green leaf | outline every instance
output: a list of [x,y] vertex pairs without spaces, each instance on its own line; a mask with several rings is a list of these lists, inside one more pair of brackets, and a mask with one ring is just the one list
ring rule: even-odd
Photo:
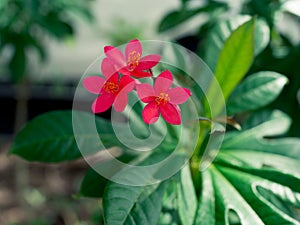
[[180,182],[178,182],[178,186],[177,190],[178,194],[178,209],[180,218],[183,225],[193,225],[194,220],[196,212],[197,206],[196,194],[191,176],[190,169],[188,165],[181,170],[180,178]]
[[[300,192],[300,175],[297,169],[300,161],[285,157],[269,153],[259,153],[252,151],[251,153],[247,150],[242,150],[238,151],[225,151],[218,155],[215,163],[224,166],[256,176],[258,176],[263,179],[282,185],[291,190],[291,191]],[[269,196],[273,195],[270,192]],[[262,161],[260,157],[263,157]],[[287,203],[293,203],[292,201]]]
[[178,184],[180,177],[179,178],[179,173],[178,173],[172,177],[168,180],[165,192],[163,199],[163,202],[162,209],[158,225],[176,225],[178,224],[180,220],[178,212],[178,196],[177,192],[178,188]]
[[[176,165],[183,165],[185,158],[183,153],[173,154],[174,159],[165,161],[163,160],[170,156],[170,152],[166,152],[163,150],[159,150],[154,152],[143,160],[134,165],[139,165],[139,168],[133,167],[127,167],[115,174],[111,179],[117,182],[109,182],[104,192],[103,202],[105,217],[105,221],[107,225],[114,224],[112,225],[135,224],[157,224],[159,220],[162,207],[162,203],[165,191],[165,184],[169,181],[157,183],[166,177],[167,172],[175,169],[174,173],[177,172],[178,166]],[[163,162],[161,165],[147,167],[150,165],[156,164],[158,162]]]
[[[10,153],[15,154],[29,161],[52,162],[58,162],[78,159],[81,155],[77,145],[73,130],[72,111],[54,111],[37,117],[31,121],[18,133],[10,150]],[[77,111],[73,111],[73,120],[86,121],[85,126],[78,130],[78,142],[81,148],[90,153],[94,153],[100,150],[102,146],[99,142],[99,138],[105,143],[107,148],[118,145],[119,144],[118,139],[114,136],[114,132],[110,122],[100,118],[96,118],[91,114]],[[100,134],[94,132],[90,128],[96,125]]]
[[158,221],[162,205],[162,199],[164,194],[165,188],[164,183],[156,185],[140,186],[131,186],[114,183],[110,182],[105,190],[105,194],[103,200],[104,209],[105,215],[105,224],[110,225],[121,225],[125,224],[128,225],[147,224],[152,225],[156,225]]
[[227,105],[227,110],[228,114],[238,113],[249,110],[253,110],[259,108],[268,104],[277,98],[280,93],[285,85],[289,80],[284,76],[275,72],[264,71],[252,75],[248,77],[240,84],[237,87],[231,94],[228,100]]
[[215,203],[214,192],[214,188],[212,182],[210,173],[206,171],[202,172],[202,181],[201,194],[198,207],[194,225],[202,224],[205,220],[205,225],[214,225],[216,224],[215,213]]
[[260,225],[264,225],[263,221],[259,217],[254,210],[240,194],[236,191],[234,186],[215,168],[211,168],[210,171],[212,178],[213,184],[215,188],[216,214],[216,224],[224,224],[229,225],[229,220],[228,213],[230,209],[237,213],[243,225],[254,225],[252,224]]
[[193,10],[184,10],[174,11],[167,14],[162,20],[159,25],[158,30],[159,32],[163,32],[168,30],[180,24],[194,16],[198,13],[202,11],[203,10],[196,9]]
[[[259,220],[264,222],[261,224],[300,224],[296,220],[286,214],[261,196],[257,190],[258,186],[259,187],[269,188],[275,185],[282,188],[287,189],[283,186],[277,184],[262,178],[243,172],[236,170],[218,166],[217,168],[221,173],[213,171],[214,174],[218,174],[218,179],[217,176],[215,182],[220,182],[221,175],[223,180],[230,185],[232,194],[236,195],[243,199],[244,205],[252,208],[254,214],[250,218],[249,209],[246,211],[243,210],[241,205],[237,205],[234,209],[239,214],[242,224],[260,224],[258,219],[257,222],[250,222],[251,218],[256,217],[261,219]],[[232,206],[232,200],[228,200],[228,204],[229,202]],[[279,190],[274,193],[276,195]],[[236,199],[235,197],[230,199]],[[227,188],[223,188],[223,190]]]
[[270,41],[270,29],[267,23],[264,19],[259,18],[256,20],[255,33],[255,47],[254,52],[255,56],[256,56],[262,52],[268,45]]
[[[234,224],[265,224],[270,225],[287,224],[300,224],[297,212],[297,208],[300,202],[300,174],[299,169],[300,159],[299,155],[300,149],[300,139],[282,138],[274,138],[274,136],[281,135],[287,131],[291,121],[287,115],[279,111],[275,111],[271,113],[255,114],[248,123],[248,129],[240,132],[238,131],[228,132],[221,148],[217,156],[211,165],[207,169],[201,172],[202,181],[198,211],[196,217],[194,224],[223,224],[227,225]],[[260,122],[266,120],[261,125]]]
[[[209,33],[207,39],[205,43],[205,48],[204,55],[200,51],[200,55],[203,55],[204,61],[206,62],[212,71],[215,71],[220,53],[222,50],[226,41],[232,33],[235,30],[241,25],[251,19],[251,17],[247,15],[239,15],[224,21],[222,20],[216,24],[213,28]],[[270,38],[270,30],[266,22],[262,19],[257,19],[255,26],[255,36],[254,38],[255,42],[254,55],[257,55],[265,49],[269,42]]]
[[72,25],[62,20],[58,17],[57,18],[56,13],[52,12],[51,12],[46,15],[46,16],[37,18],[40,19],[37,21],[49,34],[58,39],[62,39],[72,35],[74,34],[74,31]]
[[26,58],[24,46],[21,46],[17,45],[16,47],[15,45],[15,50],[13,55],[9,63],[9,67],[11,74],[11,78],[14,83],[20,82],[23,78],[25,76],[26,64]]
[[235,30],[225,43],[224,47],[221,52],[216,69],[215,75],[222,88],[225,99],[227,98],[233,89],[243,77],[246,73],[250,67],[253,59],[254,41],[254,28],[255,20],[253,19],[239,27],[237,30]]
[[90,197],[100,198],[103,197],[104,190],[108,180],[106,179],[93,169],[89,169],[85,175],[81,184],[79,195],[81,196]]
[[163,32],[175,27],[191,18],[201,12],[205,13],[213,11],[221,7],[225,7],[225,3],[213,2],[209,4],[204,6],[197,9],[186,9],[186,8],[168,13],[162,20],[159,25],[158,30],[159,32]]
[[206,62],[212,71],[215,71],[216,65],[217,65],[219,56],[224,46],[224,44],[228,38],[232,33],[235,30],[241,25],[246,22],[250,20],[252,18],[249,16],[235,16],[234,18],[223,21],[218,22],[212,29],[209,33],[205,44],[207,46],[203,54],[204,61]]
[[220,85],[223,93],[224,99],[226,100],[235,87],[244,76],[250,67],[251,66],[254,54],[254,36],[255,18],[242,25],[232,33],[225,43],[224,47],[221,52],[216,69],[215,74],[218,83],[213,82],[210,86],[207,94],[207,98],[209,102],[213,102],[214,111],[219,112],[221,111],[223,106],[220,102],[222,98],[218,95],[217,90],[217,85]]
[[255,127],[242,131],[238,131],[228,132],[225,136],[222,146],[222,149],[233,150],[239,150],[243,149],[277,154],[294,158],[300,159],[299,151],[300,151],[300,138],[286,138],[270,139],[264,137],[270,137],[283,134],[283,133],[287,132],[291,122],[290,118],[285,114],[279,111],[274,111],[267,120],[263,123]]

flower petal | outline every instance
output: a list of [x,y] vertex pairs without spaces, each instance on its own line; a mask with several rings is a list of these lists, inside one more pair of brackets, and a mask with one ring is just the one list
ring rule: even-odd
[[102,61],[101,65],[101,69],[102,73],[107,79],[111,77],[114,74],[118,72],[118,71],[114,66],[112,62],[112,61],[107,58],[104,58]]
[[131,40],[127,45],[125,51],[126,59],[126,61],[127,63],[130,53],[135,52],[141,56],[142,54],[142,46],[139,40],[135,39]]
[[95,100],[92,105],[92,109],[93,113],[100,113],[105,111],[109,109],[112,105],[114,101],[115,97],[113,94],[107,93],[103,93],[105,94],[101,95],[97,98]]
[[169,90],[168,90],[167,94],[169,95],[170,99],[170,103],[173,104],[181,104],[187,101],[188,99],[191,95],[190,91],[188,89],[180,87],[176,87]]
[[102,78],[97,76],[92,76],[85,78],[83,81],[83,86],[90,92],[95,94],[99,94],[105,82],[105,79]]
[[140,71],[135,69],[136,70],[131,71],[130,74],[130,75],[135,77],[138,78],[152,77],[152,74],[149,72]]
[[150,84],[138,84],[140,85],[136,85],[137,94],[138,96],[141,100],[142,101],[146,103],[149,103],[155,100],[155,92],[153,88]]
[[114,107],[115,111],[120,112],[124,111],[125,108],[128,102],[128,97],[126,92],[120,92],[116,97],[114,103]]
[[150,103],[145,106],[142,112],[142,116],[144,121],[146,124],[150,124],[154,123],[158,120],[159,116],[159,108],[155,101]]
[[112,46],[105,46],[104,49],[104,51],[107,57],[115,64],[118,69],[126,66],[126,62],[123,54],[119,49]]
[[165,104],[160,106],[160,111],[162,115],[162,116],[166,121],[167,122],[171,124],[177,125],[181,124],[181,117],[179,109],[177,106],[169,103],[167,103]]
[[119,87],[121,92],[126,92],[126,93],[130,92],[134,89],[135,83],[134,79],[130,78],[132,77],[126,76],[122,76],[122,79],[121,77]]
[[151,68],[158,64],[159,60],[160,62],[161,56],[159,55],[154,54],[152,55],[148,55],[144,57],[142,57],[139,61],[139,63],[137,67],[135,68],[138,70],[146,70]]
[[119,85],[119,74],[116,73],[112,75],[107,81],[107,82],[111,82],[117,84],[115,85]]
[[157,78],[154,85],[154,89],[156,93],[156,95],[160,95],[160,93],[166,93],[169,88],[171,87],[173,79],[172,75],[170,71],[166,70],[167,71],[162,72]]

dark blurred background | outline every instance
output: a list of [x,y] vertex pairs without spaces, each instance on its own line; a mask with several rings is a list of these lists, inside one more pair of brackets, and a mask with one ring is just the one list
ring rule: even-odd
[[255,15],[266,22],[270,29],[270,41],[266,49],[257,56],[249,73],[264,70],[277,71],[287,76],[291,80],[277,100],[262,110],[279,109],[289,114],[293,121],[290,132],[286,135],[300,137],[300,65],[300,0],[155,0],[149,1],[134,0],[128,1],[115,0],[0,0],[0,98],[1,102],[0,123],[0,224],[48,225],[53,224],[102,224],[101,201],[89,199],[77,199],[76,196],[83,173],[88,167],[84,161],[78,161],[66,164],[54,165],[45,165],[25,162],[13,156],[8,156],[7,152],[15,134],[29,120],[47,111],[62,109],[71,109],[74,92],[79,80],[86,69],[102,52],[105,45],[121,45],[134,38],[145,39],[173,40],[192,50],[205,59],[205,52],[208,37],[214,27],[227,19],[232,19],[244,14]]

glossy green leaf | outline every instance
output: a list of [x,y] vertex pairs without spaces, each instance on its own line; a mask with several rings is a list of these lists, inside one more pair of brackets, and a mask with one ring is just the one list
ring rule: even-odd
[[104,190],[108,180],[106,179],[93,169],[89,169],[85,175],[81,184],[79,195],[79,196],[92,197],[100,198],[103,197]]
[[289,117],[285,114],[279,111],[274,111],[266,121],[259,125],[255,127],[242,131],[238,131],[228,132],[225,136],[222,146],[222,149],[235,150],[233,149],[241,150],[241,149],[257,151],[273,153],[298,159],[300,159],[300,138],[283,138],[271,139],[265,137],[270,137],[283,134],[287,131],[289,127],[291,122]]
[[[223,48],[226,41],[234,30],[235,30],[241,25],[247,21],[248,21],[252,18],[247,15],[239,15],[227,20],[218,22],[214,27],[209,33],[206,41],[204,55],[200,51],[200,55],[203,55],[204,60],[208,65],[212,71],[215,71],[218,61],[219,56]],[[265,21],[261,19],[256,20],[254,41],[255,39],[254,55],[257,55],[265,49],[269,42],[270,38],[270,30],[268,26]]]
[[285,2],[282,7],[283,10],[291,13],[299,17],[300,17],[300,11],[299,4],[298,0],[289,0],[285,1]]
[[262,219],[256,214],[255,209],[251,207],[239,192],[235,190],[235,188],[216,168],[211,168],[210,171],[212,178],[213,184],[215,188],[216,213],[216,224],[224,224],[229,225],[229,218],[228,213],[230,209],[237,213],[243,225],[254,225],[252,224],[260,225],[264,225]]
[[219,83],[212,82],[209,88],[208,92],[206,96],[209,101],[214,103],[213,107],[215,112],[221,112],[223,109],[222,101],[222,97],[217,93],[218,88],[217,87],[219,84],[222,90],[225,101],[229,96],[240,80],[243,78],[250,67],[254,56],[254,36],[255,18],[242,25],[234,31],[231,35],[226,41],[224,47],[221,52],[218,61],[217,68],[216,66],[215,76],[218,82]]
[[194,225],[202,224],[205,220],[205,225],[214,225],[216,224],[215,213],[215,204],[214,189],[210,173],[208,171],[204,171],[203,173],[202,171],[202,179],[201,194],[198,207]]
[[206,42],[206,47],[203,56],[204,60],[208,65],[212,71],[215,71],[220,53],[224,46],[224,44],[228,38],[232,33],[235,30],[241,25],[246,22],[250,20],[251,16],[237,16],[233,18],[223,21],[218,22],[209,33]]
[[178,192],[177,194],[178,187],[178,183],[180,178],[178,175],[180,174],[176,174],[176,175],[169,179],[166,186],[165,193],[163,198],[162,209],[159,220],[158,225],[176,225],[178,224],[180,220],[178,210]]
[[[249,221],[255,216],[264,222],[262,224],[299,224],[295,219],[289,216],[279,209],[274,205],[270,202],[265,199],[261,196],[257,190],[258,187],[262,187],[269,188],[275,185],[277,186],[277,190],[273,193],[276,195],[278,191],[280,192],[279,188],[287,190],[287,188],[262,178],[243,172],[233,169],[222,167],[217,167],[219,171],[218,172],[214,171],[213,173],[219,175],[219,178],[223,177],[224,182],[228,183],[233,189],[231,190],[232,194],[235,193],[244,200],[246,206],[251,207],[254,213],[252,217],[250,218],[249,214],[245,211],[241,210],[240,206],[234,209],[239,215],[242,224],[261,224]],[[232,200],[228,200],[228,204],[232,203]],[[218,183],[221,180],[217,180]]]
[[[135,224],[139,224],[140,221],[144,221],[140,224],[158,224],[160,216],[165,189],[166,182],[157,182],[166,178],[166,172],[175,169],[174,173],[177,172],[177,165],[183,165],[185,158],[182,154],[172,154],[175,156],[174,160],[169,160],[165,161],[163,160],[170,156],[170,153],[160,150],[153,153],[138,163],[139,169],[135,167],[127,167],[115,174],[112,179],[118,182],[109,182],[105,190],[105,193],[103,199],[103,203],[105,215],[105,221],[107,225],[114,224],[112,225]],[[156,166],[146,167],[162,161],[166,162]]]
[[162,205],[162,199],[164,195],[165,187],[164,183],[156,185],[140,186],[132,186],[119,184],[110,182],[105,190],[105,194],[103,200],[105,216],[105,223],[108,225],[132,225],[143,224],[156,225],[159,219],[161,209]]
[[129,224],[133,225],[138,224],[157,224],[161,208],[163,193],[164,195],[164,185],[155,185],[158,187],[151,186],[147,186],[143,187],[122,185],[114,183],[110,183],[105,193],[103,200],[105,216],[105,223],[108,225],[118,225]]
[[277,98],[280,93],[285,85],[289,80],[284,76],[275,72],[263,71],[265,72],[260,72],[252,75],[248,77],[240,84],[237,87],[231,94],[228,100],[227,105],[227,113],[230,114],[238,113],[249,110],[253,110],[261,107],[268,104]]
[[254,41],[254,32],[255,20],[253,19],[245,23],[235,30],[225,43],[219,57],[215,73],[217,79],[221,86],[225,98],[226,100],[233,89],[243,77],[246,73],[250,67],[253,59]]
[[180,178],[180,182],[178,182],[178,190],[177,188],[178,196],[178,209],[180,218],[183,225],[193,225],[197,207],[196,193],[195,192],[193,182],[192,180],[189,166],[187,164],[181,171]]
[[[18,155],[25,159],[30,161],[51,162],[58,162],[78,159],[81,155],[76,142],[73,129],[72,118],[72,111],[56,111],[47,113],[37,117],[28,123],[18,134],[10,150],[10,153]],[[99,118],[95,118],[94,115],[87,113],[77,111],[79,112],[73,112],[73,118],[82,121],[86,121],[84,126],[79,132],[77,141],[79,142],[81,147],[87,152],[94,153],[100,150],[102,146],[99,142],[100,138],[104,144],[105,142],[107,148],[118,145],[120,145],[114,134],[114,131],[109,121]],[[96,125],[100,134],[94,132],[90,128]]]
[[[260,152],[248,150],[239,150],[224,150],[220,152],[217,158],[217,161],[221,161],[234,166],[242,168],[247,167],[247,172],[256,174],[271,179],[273,176],[273,181],[281,183],[281,178],[284,180],[289,180],[286,175],[288,174],[294,177],[300,177],[300,171],[298,170],[299,160],[300,159],[296,159],[272,153],[264,152]],[[296,185],[297,190],[300,191],[300,182],[299,185]],[[276,173],[281,173],[281,176],[278,174]],[[294,181],[290,183],[295,183]]]
[[172,177],[168,182],[163,202],[162,214],[161,214],[159,222],[160,225],[178,224],[181,220],[181,224],[185,225],[194,224],[194,219],[196,214],[197,206],[196,194],[195,192],[193,183],[190,172],[190,168],[187,164],[181,171]]

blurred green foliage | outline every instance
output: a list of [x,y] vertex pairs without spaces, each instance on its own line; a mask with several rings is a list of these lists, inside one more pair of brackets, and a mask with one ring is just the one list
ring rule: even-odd
[[[203,3],[195,6],[195,1],[185,0],[181,0],[180,8],[174,10],[166,14],[159,24],[158,29],[159,32],[166,32],[173,30],[180,29],[188,21],[198,16],[202,16],[202,19],[193,31],[177,37],[177,42],[194,51],[206,61],[210,65],[209,61],[212,57],[216,59],[217,55],[207,55],[210,42],[210,37],[219,25],[222,32],[228,33],[235,19],[241,16],[248,15],[257,16],[259,21],[264,21],[269,26],[270,32],[270,41],[267,47],[256,58],[248,73],[249,74],[256,72],[268,70],[277,72],[286,75],[290,81],[282,93],[276,101],[266,107],[271,109],[276,108],[288,113],[293,120],[288,136],[300,136],[300,121],[299,117],[300,111],[300,106],[297,100],[297,93],[300,88],[300,68],[298,64],[300,57],[300,9],[298,0],[252,0],[220,1],[212,0],[200,1]],[[228,27],[224,27],[221,23],[232,20],[228,23]]]
[[114,18],[112,22],[112,28],[106,31],[105,35],[109,40],[110,41],[110,45],[114,46],[118,46],[128,42],[129,41],[133,39],[143,39],[144,27],[142,24],[138,24],[134,25],[130,23],[122,18]]
[[10,77],[13,82],[21,82],[27,72],[27,68],[29,60],[28,53],[32,48],[36,51],[40,60],[45,61],[47,57],[47,49],[45,45],[45,38],[54,38],[60,41],[66,38],[74,35],[74,14],[91,22],[93,20],[93,16],[90,10],[90,5],[93,0],[84,1],[86,0],[2,0],[0,3],[0,52],[9,47],[12,53],[8,60],[8,66]]

